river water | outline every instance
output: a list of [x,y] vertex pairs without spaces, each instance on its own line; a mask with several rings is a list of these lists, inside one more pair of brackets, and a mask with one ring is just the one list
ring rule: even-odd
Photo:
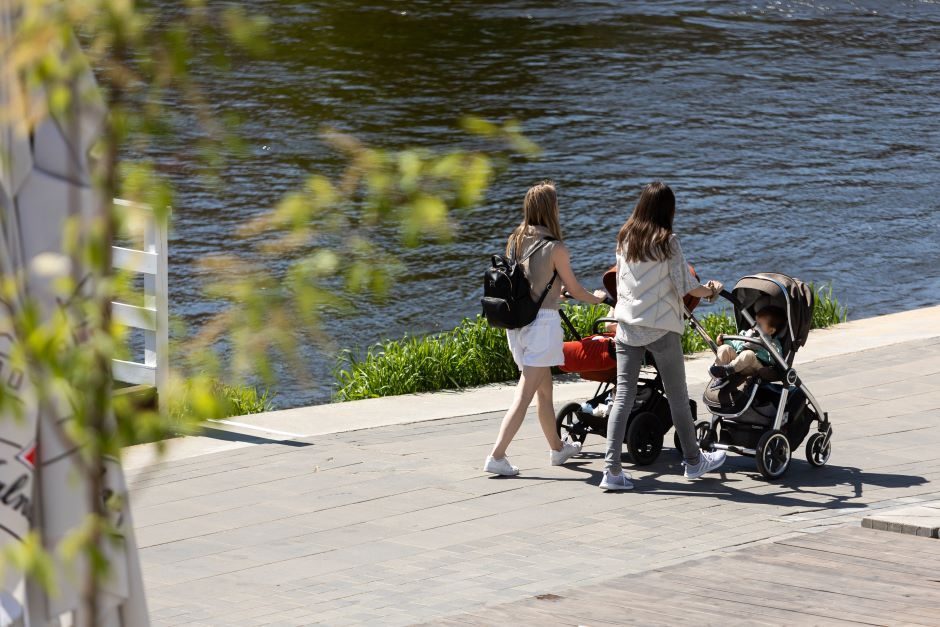
[[[337,163],[317,137],[323,124],[348,131],[380,147],[454,146],[463,140],[456,121],[466,112],[492,119],[517,118],[545,152],[537,162],[514,161],[495,181],[483,206],[463,215],[457,243],[425,246],[402,253],[411,270],[388,303],[364,303],[357,314],[326,323],[338,347],[361,348],[384,338],[446,329],[478,311],[481,272],[518,219],[526,186],[546,177],[557,181],[563,228],[578,276],[591,288],[612,259],[612,240],[645,182],[661,178],[674,188],[678,201],[676,224],[686,254],[703,276],[731,283],[748,272],[777,271],[832,285],[855,318],[940,303],[940,4],[932,1],[592,1],[352,1],[283,2],[255,0],[250,9],[270,16],[272,56],[260,62],[241,62],[224,78],[207,69],[195,70],[220,112],[236,110],[243,116],[251,154],[230,164],[224,192],[205,192],[186,175],[190,153],[183,141],[157,157],[178,162],[175,231],[171,239],[171,313],[194,327],[218,308],[201,295],[195,263],[204,253],[232,249],[231,235],[239,222],[262,211],[311,172],[335,172]],[[317,385],[302,384],[286,369],[279,373],[277,404],[286,408],[330,399],[332,351],[308,350]]]

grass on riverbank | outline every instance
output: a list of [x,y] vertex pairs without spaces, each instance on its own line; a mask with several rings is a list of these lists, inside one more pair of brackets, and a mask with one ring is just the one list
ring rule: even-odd
[[[274,395],[267,389],[260,390],[256,387],[249,385],[233,385],[218,381],[205,381],[199,378],[198,382],[191,379],[185,383],[181,394],[171,400],[168,409],[171,421],[178,425],[185,425],[193,413],[194,406],[202,406],[201,413],[213,413],[219,419],[266,412],[274,409]],[[208,407],[214,407],[213,411],[209,412]]]
[[811,284],[816,299],[813,315],[812,328],[825,328],[848,320],[848,308],[840,304],[833,294],[831,283],[821,287]]
[[194,419],[193,416],[211,416],[216,419],[220,419],[270,411],[275,409],[273,394],[266,389],[260,390],[252,385],[232,385],[202,377],[187,380],[169,394],[164,408],[169,419],[168,423],[157,411],[157,395],[154,387],[142,386],[127,386],[122,390],[117,390],[114,399],[114,412],[125,420],[136,421],[134,436],[128,435],[127,445],[163,442],[170,438],[187,435],[198,435],[205,425],[201,420]]
[[[508,347],[504,330],[491,327],[481,315],[474,318],[465,318],[453,331],[421,337],[408,337],[372,346],[364,358],[359,360],[349,351],[342,354],[335,375],[338,385],[334,399],[340,401],[477,386],[517,378],[518,372]],[[576,306],[564,305],[564,309],[580,334],[587,335],[594,321],[607,313],[606,306]],[[572,339],[570,332],[566,330],[566,339]]]
[[[506,342],[505,331],[491,327],[480,315],[474,318],[466,318],[452,331],[420,337],[409,337],[374,345],[361,360],[348,350],[341,355],[334,373],[337,384],[334,400],[345,401],[404,394],[470,387],[516,379],[519,375]],[[817,297],[812,328],[826,327],[847,320],[847,310],[833,297],[830,285],[822,288],[813,287]],[[607,314],[607,306],[566,305],[562,306],[580,335],[589,335],[595,320]],[[720,333],[730,334],[737,330],[730,312],[711,312],[699,320],[713,338]],[[686,354],[707,350],[704,340],[688,328],[681,341]],[[573,339],[566,328],[565,340]]]

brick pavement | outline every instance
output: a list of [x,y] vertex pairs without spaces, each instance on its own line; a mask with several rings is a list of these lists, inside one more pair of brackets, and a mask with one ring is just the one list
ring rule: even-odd
[[[487,477],[478,469],[494,438],[501,414],[493,413],[311,437],[298,442],[269,443],[158,464],[131,473],[133,508],[154,625],[198,625],[409,624],[601,582],[747,547],[859,522],[863,516],[878,509],[940,501],[940,338],[822,359],[800,366],[800,374],[829,412],[835,429],[833,458],[825,469],[810,469],[799,450],[785,479],[772,485],[759,478],[752,459],[735,456],[712,478],[686,483],[668,433],[664,452],[655,465],[633,472],[638,488],[630,493],[605,494],[596,488],[602,468],[602,440],[589,437],[584,456],[566,467],[549,467],[546,447],[534,417],[529,417],[509,453],[523,474],[516,478]],[[693,398],[701,396],[701,385],[691,386]]]

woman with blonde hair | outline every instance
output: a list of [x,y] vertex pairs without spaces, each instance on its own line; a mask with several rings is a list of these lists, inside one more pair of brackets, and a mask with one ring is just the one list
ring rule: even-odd
[[506,458],[507,448],[520,428],[526,412],[535,397],[539,422],[550,448],[551,465],[561,465],[580,451],[580,443],[563,442],[556,433],[552,393],[551,367],[563,364],[563,336],[558,308],[563,289],[579,300],[594,304],[604,302],[607,293],[601,290],[590,293],[579,284],[571,268],[569,253],[562,239],[556,190],[552,182],[546,181],[530,188],[525,196],[522,221],[509,237],[506,249],[508,255],[521,259],[530,284],[532,300],[538,301],[547,286],[552,285],[534,321],[525,327],[507,330],[509,346],[521,374],[512,404],[504,416],[496,443],[482,470],[499,475],[518,475],[519,469]]
[[697,441],[689,403],[681,340],[684,327],[682,298],[685,294],[714,299],[723,287],[719,281],[710,281],[703,286],[691,275],[673,228],[676,203],[672,190],[662,182],[653,182],[645,187],[631,215],[619,232],[616,246],[617,280],[617,301],[614,313],[618,322],[615,340],[617,359],[617,379],[614,400],[608,424],[604,475],[599,487],[606,490],[627,490],[634,486],[621,466],[622,448],[627,421],[636,397],[638,375],[647,350],[652,354],[662,379],[675,428],[680,440],[685,460],[685,478],[696,478],[724,463],[726,453],[701,451]]

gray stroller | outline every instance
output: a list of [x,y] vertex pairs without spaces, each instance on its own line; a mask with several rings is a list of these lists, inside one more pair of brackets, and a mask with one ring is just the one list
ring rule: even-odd
[[[778,479],[787,471],[794,450],[800,446],[815,422],[816,430],[806,442],[806,458],[812,467],[822,467],[831,456],[833,430],[826,413],[793,368],[794,356],[807,339],[815,306],[813,290],[801,281],[779,273],[761,273],[741,278],[730,292],[723,290],[720,295],[733,305],[736,323],[739,329],[753,328],[756,336],[724,336],[729,340],[738,340],[767,350],[774,363],[753,376],[746,377],[736,374],[726,379],[712,379],[702,397],[713,418],[696,423],[696,431],[701,447],[706,450],[719,449],[755,457],[758,470],[768,480]],[[755,322],[756,312],[771,304],[786,312],[786,322],[776,335],[783,349],[781,354],[774,349],[771,340]],[[716,353],[718,346],[689,311],[691,324]]]

